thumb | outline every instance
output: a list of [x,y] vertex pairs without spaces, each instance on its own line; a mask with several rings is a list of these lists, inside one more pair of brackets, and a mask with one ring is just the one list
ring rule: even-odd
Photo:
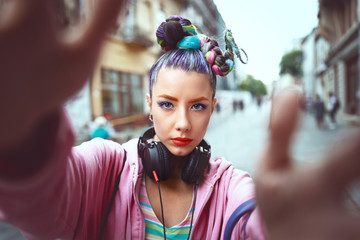
[[273,101],[272,110],[271,109],[269,128],[269,141],[266,150],[266,156],[264,160],[265,167],[272,168],[280,168],[285,167],[290,164],[289,151],[290,153],[291,147],[292,139],[296,129],[298,121],[299,115],[299,105],[301,97],[298,91],[292,90],[285,90],[278,95],[277,95]]

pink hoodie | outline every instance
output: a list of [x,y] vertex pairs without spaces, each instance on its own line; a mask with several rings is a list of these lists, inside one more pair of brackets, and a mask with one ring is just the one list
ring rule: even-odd
[[[8,222],[18,227],[28,239],[84,239],[89,240],[98,238],[101,224],[108,206],[115,183],[115,179],[120,172],[126,151],[127,155],[119,186],[112,209],[108,217],[103,239],[144,239],[145,229],[144,219],[138,201],[139,189],[142,176],[142,165],[137,153],[137,138],[122,145],[107,140],[95,139],[72,148],[74,136],[67,118],[63,117],[59,132],[56,137],[57,143],[52,156],[45,165],[35,176],[25,180],[11,181],[0,180],[0,220]],[[248,174],[233,167],[231,163],[222,158],[210,160],[210,171],[204,175],[204,180],[199,185],[191,239],[222,239],[227,221],[232,213],[240,204],[254,196],[254,185]],[[250,218],[246,228],[247,235],[246,239],[266,239],[260,217],[256,209]],[[243,217],[235,227],[231,239],[241,239],[241,232],[244,221]]]

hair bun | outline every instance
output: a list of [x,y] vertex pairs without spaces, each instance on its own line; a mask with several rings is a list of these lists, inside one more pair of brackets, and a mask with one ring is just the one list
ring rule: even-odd
[[157,39],[158,43],[164,51],[172,50],[178,48],[177,43],[186,37],[198,34],[196,29],[189,20],[179,16],[175,15],[166,19],[166,21],[161,23],[156,32]]
[[172,16],[168,18],[167,17],[166,21],[161,23],[156,32],[157,39],[159,44],[164,51],[172,50],[177,48],[177,43],[181,40],[186,36],[189,35],[184,32],[182,23],[183,24],[185,24],[191,21],[189,21],[181,17],[177,16]]
[[[225,34],[226,51],[223,53],[217,41],[202,34],[199,34],[196,28],[188,19],[175,15],[166,19],[166,21],[161,23],[156,32],[157,39],[158,43],[164,51],[179,49],[200,49],[206,59],[212,68],[214,74],[222,76],[225,76],[234,69],[234,54],[244,63],[247,63],[247,56],[244,50],[238,48],[230,30],[227,30]],[[246,62],[242,60],[240,53],[241,50],[246,56]]]

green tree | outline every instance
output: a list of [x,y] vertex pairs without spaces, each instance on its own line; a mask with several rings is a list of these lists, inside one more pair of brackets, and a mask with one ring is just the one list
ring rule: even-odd
[[247,75],[247,77],[240,83],[238,88],[241,90],[247,91],[251,93],[252,96],[263,96],[267,94],[267,90],[265,84],[260,80],[255,79],[252,75]]
[[283,75],[287,73],[297,78],[301,77],[303,73],[302,68],[302,51],[300,50],[293,50],[289,52],[283,55],[283,56],[280,63],[280,75]]

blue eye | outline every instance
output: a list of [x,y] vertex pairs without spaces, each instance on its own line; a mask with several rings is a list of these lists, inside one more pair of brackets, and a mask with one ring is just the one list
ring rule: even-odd
[[192,106],[191,108],[195,110],[199,111],[207,109],[207,105],[199,103],[197,103],[193,105]]
[[170,110],[174,108],[174,105],[170,102],[164,101],[166,102],[159,102],[158,105],[162,108],[166,110]]

